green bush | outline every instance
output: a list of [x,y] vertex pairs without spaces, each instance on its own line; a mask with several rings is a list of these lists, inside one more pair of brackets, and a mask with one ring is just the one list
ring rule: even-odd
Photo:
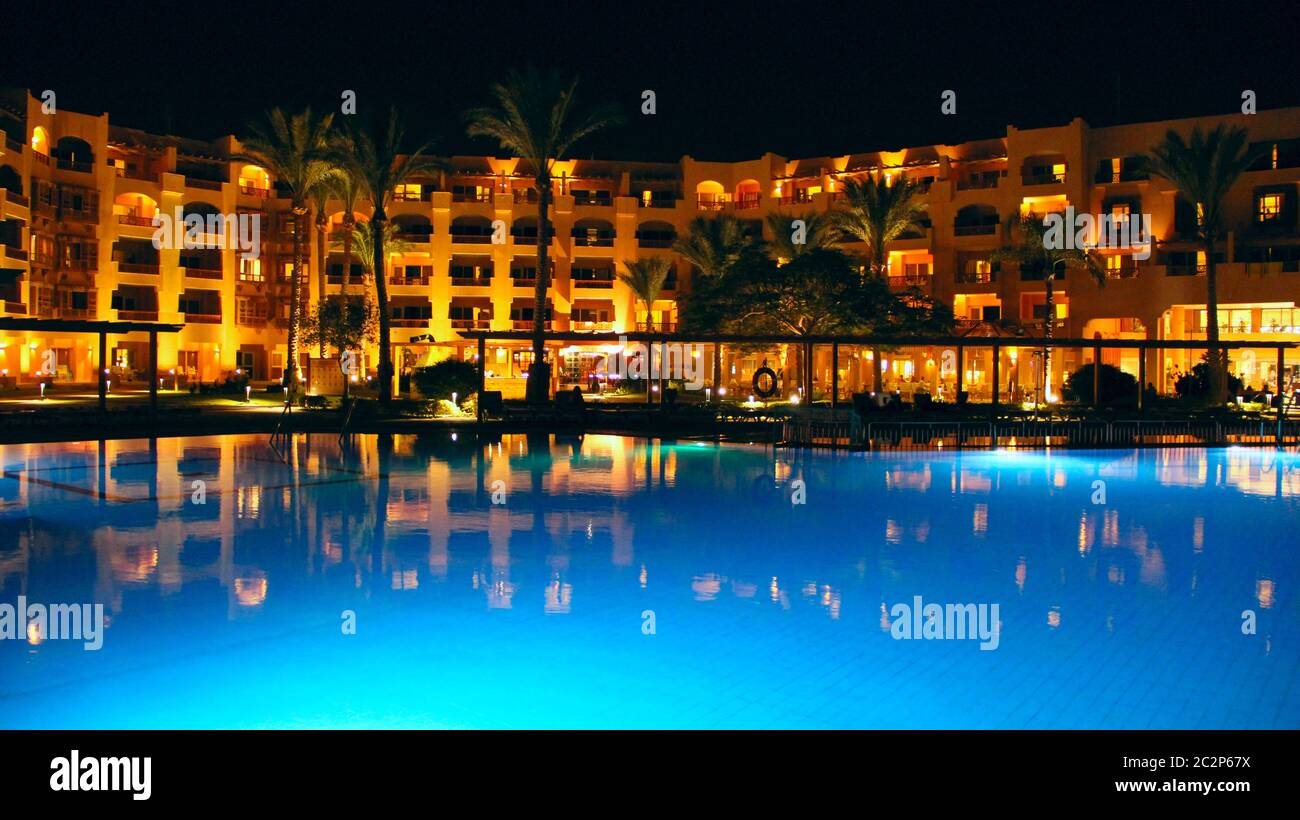
[[[1209,364],[1203,360],[1189,371],[1181,376],[1175,384],[1175,390],[1180,397],[1186,399],[1203,399],[1209,396]],[[1230,398],[1235,396],[1242,392],[1242,382],[1237,376],[1228,373],[1228,394]]]
[[[1100,392],[1100,403],[1106,404],[1136,401],[1138,389],[1138,383],[1135,377],[1115,366],[1102,363],[1099,382]],[[1083,403],[1093,403],[1093,364],[1087,364],[1070,374],[1062,388],[1063,397],[1068,400]]]
[[417,368],[412,375],[412,381],[423,397],[427,399],[439,400],[443,399],[450,400],[454,392],[457,396],[457,402],[476,394],[478,387],[478,366],[472,363],[456,359],[448,359],[427,367]]

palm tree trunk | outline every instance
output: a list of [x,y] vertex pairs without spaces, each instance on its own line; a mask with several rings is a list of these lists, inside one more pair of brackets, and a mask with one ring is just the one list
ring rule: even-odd
[[[327,235],[326,230],[327,224],[317,219],[317,237],[318,241],[317,256],[317,268],[316,272],[318,296],[318,308],[323,305],[326,297],[326,278],[325,274],[326,260],[326,247]],[[319,358],[324,359],[326,354],[326,341],[322,332],[319,339]]]
[[[1052,283],[1055,270],[1049,269],[1045,278],[1045,311],[1046,317],[1044,332],[1045,343],[1043,357],[1044,374],[1043,379],[1043,394],[1040,401],[1046,402],[1050,392],[1051,366],[1051,349],[1050,344],[1053,337],[1054,313],[1054,292]],[[995,383],[992,390],[997,391],[998,387]],[[1099,362],[1093,366],[1100,367]]]
[[377,205],[373,213],[371,222],[374,278],[379,312],[379,356],[378,371],[380,384],[379,399],[381,403],[388,404],[392,397],[393,363],[391,353],[391,329],[387,298],[386,266],[383,245],[383,231],[387,218],[382,205]]
[[1225,353],[1219,346],[1220,340],[1218,317],[1217,276],[1214,239],[1211,235],[1203,242],[1206,258],[1207,344],[1207,356],[1209,368],[1209,400],[1213,406],[1221,406],[1227,401],[1227,363]]
[[551,192],[549,175],[541,174],[536,179],[536,187],[539,195],[537,252],[538,268],[534,289],[533,361],[530,367],[526,390],[528,401],[534,403],[544,403],[549,397],[549,371],[545,362],[545,313],[547,289],[549,285],[549,244],[550,238],[549,209]]
[[289,324],[287,340],[287,372],[285,383],[290,389],[291,399],[297,391],[298,371],[298,331],[300,319],[300,286],[303,261],[303,238],[304,208],[300,205],[294,207],[293,260],[291,275],[291,291]]

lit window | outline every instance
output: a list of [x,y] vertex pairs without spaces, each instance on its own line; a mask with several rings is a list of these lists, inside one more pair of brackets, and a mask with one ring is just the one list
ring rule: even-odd
[[260,259],[246,258],[241,257],[239,277],[241,281],[258,282],[263,281]]
[[1257,210],[1257,217],[1259,222],[1268,222],[1280,219],[1282,210],[1283,200],[1282,194],[1278,193],[1259,195]]

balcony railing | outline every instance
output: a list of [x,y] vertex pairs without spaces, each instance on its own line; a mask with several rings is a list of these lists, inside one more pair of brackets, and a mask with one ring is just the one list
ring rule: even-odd
[[220,314],[184,313],[185,323],[217,324],[221,324],[222,318]]
[[915,287],[924,288],[928,288],[933,278],[927,274],[911,274],[905,275],[888,276],[888,287],[901,289]]
[[573,235],[573,243],[575,247],[614,247],[614,236],[592,236],[587,234]]
[[746,210],[759,208],[761,203],[761,198],[758,194],[738,199],[734,202],[734,210]]
[[427,327],[430,320],[427,318],[407,318],[392,318],[390,324],[394,327],[417,328]]
[[400,240],[412,244],[428,244],[431,240],[432,231],[431,227],[426,227],[422,229],[400,229],[395,232],[394,237]]
[[390,277],[390,284],[400,286],[420,286],[429,284],[429,277],[426,273],[417,276],[397,275]]
[[156,275],[160,274],[160,265],[156,263],[119,262],[117,266],[119,271],[123,273],[130,273]]
[[29,207],[29,200],[27,196],[11,191],[6,191],[6,201],[23,207]]
[[91,173],[93,170],[93,163],[77,161],[60,158],[56,161],[56,165],[57,169],[74,171],[82,173]]
[[219,181],[210,180],[198,177],[190,176],[185,176],[185,186],[206,190],[220,191],[222,187],[223,183]]
[[579,288],[608,289],[612,288],[614,284],[613,278],[605,279],[572,279],[573,286]]
[[21,248],[4,245],[4,256],[8,258],[20,261],[26,261],[29,257],[28,251]]
[[531,288],[536,286],[537,280],[535,276],[530,278],[511,276],[512,283],[513,287],[526,287]]
[[956,282],[960,284],[990,284],[996,282],[996,273],[989,271],[970,272],[964,271],[957,271],[955,278]]
[[1033,186],[1061,184],[1066,181],[1066,173],[1040,173],[1038,174],[1030,174],[1022,176],[1022,186]]
[[240,183],[239,189],[242,194],[259,198],[269,198],[271,194],[270,189],[264,187],[242,183]]
[[[535,323],[530,319],[516,319],[512,321],[512,329],[516,331],[531,331]],[[552,328],[552,322],[548,320],[544,322],[544,330],[549,332]]]
[[715,211],[722,210],[726,204],[730,201],[725,194],[721,195],[709,194],[697,194],[697,210],[711,210]]
[[575,200],[575,205],[579,207],[611,207],[613,203],[611,196],[579,196],[580,192],[574,192]]
[[1119,279],[1136,278],[1139,274],[1139,268],[1136,262],[1131,261],[1127,261],[1116,267],[1106,267],[1105,274],[1107,279]]
[[512,190],[512,200],[514,204],[537,204],[539,200],[538,192],[534,189],[530,188],[516,188]]
[[158,321],[159,315],[159,311],[155,310],[118,310],[117,313],[119,321],[145,321],[154,322]]
[[954,236],[970,236],[993,235],[997,233],[998,224],[988,224],[986,225],[955,225],[954,230]]
[[327,274],[327,284],[332,285],[341,285],[346,284],[350,286],[361,286],[366,283],[366,279],[363,275],[355,276],[347,276],[339,274]]
[[485,234],[473,233],[459,233],[452,231],[451,235],[453,243],[464,244],[490,244],[492,237],[490,233]]
[[1203,264],[1171,264],[1166,266],[1166,276],[1194,276],[1205,275],[1207,266]]
[[453,192],[452,199],[453,202],[466,203],[474,202],[479,203],[490,203],[492,200],[492,192],[488,190],[474,192],[470,191]]
[[33,155],[38,164],[49,165],[50,163],[50,159],[48,155],[35,151]]
[[220,269],[196,267],[186,267],[184,270],[184,275],[191,278],[215,280],[219,280],[223,278],[223,271]]
[[5,146],[6,150],[21,154],[24,149],[24,144],[6,136],[5,141]]
[[664,249],[671,248],[675,241],[675,237],[638,237],[638,247],[645,248],[659,248]]
[[23,303],[19,301],[13,301],[5,300],[3,303],[4,312],[12,314],[18,314],[27,315],[27,306]]
[[491,285],[492,277],[490,276],[472,277],[463,277],[451,276],[451,285],[459,287],[486,287]]
[[677,203],[677,198],[664,198],[653,198],[648,200],[644,199],[638,199],[639,207],[646,208],[675,208]]
[[609,332],[614,330],[614,323],[607,321],[571,321],[571,330],[582,332]]
[[959,179],[956,184],[957,191],[990,189],[997,188],[999,183],[999,177],[982,178],[977,177],[973,178]]
[[147,217],[135,214],[118,214],[118,220],[119,224],[143,227],[153,227],[153,217]]
[[491,319],[451,319],[451,327],[456,330],[490,330],[491,323]]

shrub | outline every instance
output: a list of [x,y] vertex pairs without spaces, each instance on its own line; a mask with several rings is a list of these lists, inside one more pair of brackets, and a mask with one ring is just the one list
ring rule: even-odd
[[450,400],[453,393],[457,394],[457,401],[467,398],[476,393],[478,386],[478,366],[472,363],[456,359],[448,359],[427,367],[417,368],[412,375],[413,382],[424,398],[437,400],[444,399]]
[[[1191,370],[1180,377],[1175,386],[1175,390],[1182,399],[1205,399],[1209,394],[1209,364],[1203,359],[1200,363],[1196,364]],[[1242,382],[1237,376],[1228,373],[1228,394],[1231,398],[1242,392]]]
[[[1115,366],[1102,363],[1100,373],[1100,403],[1105,404],[1133,401],[1137,399],[1138,383],[1135,377]],[[1062,388],[1064,398],[1082,403],[1093,403],[1093,371],[1094,365],[1090,363],[1083,366],[1070,374]]]

